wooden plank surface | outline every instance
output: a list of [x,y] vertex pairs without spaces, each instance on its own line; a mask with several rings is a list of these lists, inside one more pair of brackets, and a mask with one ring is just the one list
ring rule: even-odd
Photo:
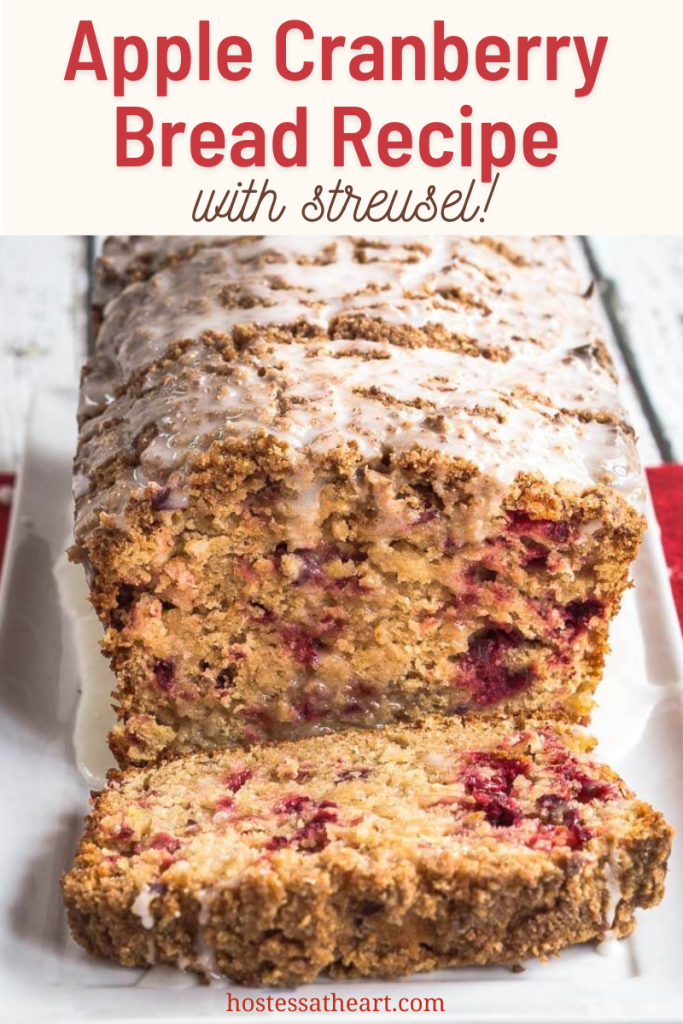
[[609,303],[605,303],[605,282],[591,245],[591,240],[581,239],[576,248],[577,263],[583,268],[584,278],[584,287],[588,288],[592,282],[596,285],[605,321],[605,336],[610,343],[610,347],[619,378],[620,397],[628,412],[629,419],[635,430],[638,442],[638,449],[641,461],[644,466],[654,466],[662,463],[662,452],[655,436],[640,393],[634,382],[614,319],[610,311]]
[[81,236],[25,237],[0,237],[0,472],[15,472],[20,462],[26,415],[33,394],[43,387],[75,386],[86,349],[86,299],[88,284],[86,264],[87,248],[85,239]]
[[683,236],[631,236],[617,237],[591,236],[589,246],[604,301],[616,332],[629,373],[663,461],[683,461],[683,247]]

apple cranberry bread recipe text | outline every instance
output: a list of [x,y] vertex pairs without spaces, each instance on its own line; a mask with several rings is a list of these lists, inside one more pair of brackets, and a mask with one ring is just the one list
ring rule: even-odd
[[497,712],[587,721],[607,645],[608,623],[618,606],[642,532],[641,481],[632,432],[618,403],[614,373],[590,297],[572,265],[567,244],[559,238],[135,238],[110,239],[97,269],[97,350],[84,372],[76,476],[76,557],[86,566],[95,607],[106,628],[105,647],[118,678],[113,749],[122,764],[143,764],[163,753],[178,753],[421,719],[426,715]]

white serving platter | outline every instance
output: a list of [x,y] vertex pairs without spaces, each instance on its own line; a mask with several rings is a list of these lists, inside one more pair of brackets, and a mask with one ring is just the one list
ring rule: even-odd
[[[39,395],[34,404],[15,506],[0,601],[0,1012],[9,1023],[67,1021],[185,1024],[226,1020],[229,992],[243,1000],[269,994],[224,983],[207,986],[170,969],[130,970],[88,957],[70,939],[61,902],[58,879],[70,861],[88,802],[88,781],[94,785],[106,764],[107,675],[96,650],[97,630],[62,555],[71,531],[70,469],[75,443],[75,393],[55,391]],[[451,970],[399,981],[326,982],[271,996],[381,998],[383,1009],[368,1015],[374,1021],[436,1019],[463,1022],[683,1022],[683,841],[674,844],[666,898],[659,908],[640,914],[636,935],[599,953],[591,946],[576,948],[545,965],[534,963],[518,975],[503,969]],[[629,593],[613,630],[613,648],[594,723],[602,754],[646,800],[654,802],[683,833],[683,660],[681,642],[656,526],[650,512],[651,526],[635,570],[636,589]],[[240,1021],[302,1020],[333,1021],[347,1016],[339,1012],[231,1012]],[[428,1011],[411,1000],[442,999],[443,1011]],[[79,691],[88,683],[79,712]]]

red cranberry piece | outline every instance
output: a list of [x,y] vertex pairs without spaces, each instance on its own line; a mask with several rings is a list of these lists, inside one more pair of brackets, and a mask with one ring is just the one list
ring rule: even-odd
[[360,579],[355,576],[337,578],[331,581],[332,585],[330,589],[338,590],[339,591],[348,590],[354,593],[359,594],[363,593],[363,587]]
[[354,715],[363,713],[365,709],[362,703],[357,700],[352,700],[345,703],[342,710],[345,714]]
[[229,796],[225,796],[220,798],[216,803],[215,808],[216,811],[228,811],[232,809],[235,805],[235,801],[233,797]]
[[496,827],[510,827],[518,823],[523,815],[519,810],[515,801],[510,797],[502,793],[492,794],[476,790],[472,793],[478,809],[483,811],[486,819],[490,824]]
[[557,775],[566,783],[573,787],[578,785],[578,791],[573,794],[576,800],[582,803],[588,803],[594,800],[609,800],[615,798],[617,794],[616,787],[610,782],[594,779],[587,774],[583,767],[570,757],[566,757],[554,764],[553,768]]
[[541,836],[555,836],[572,849],[578,849],[593,837],[593,833],[586,827],[576,810],[570,806],[567,800],[555,794],[546,794],[538,798],[537,803],[544,824],[540,830]]
[[257,723],[265,729],[270,723],[270,715],[267,709],[259,705],[249,705],[242,709],[241,714],[249,721]]
[[248,768],[244,768],[233,771],[222,780],[224,786],[228,788],[234,793],[241,789],[253,775],[252,769]]
[[301,721],[310,722],[320,721],[330,713],[330,696],[327,687],[318,681],[312,680],[295,691],[296,697],[293,701],[293,705]]
[[311,806],[312,802],[310,797],[302,794],[294,794],[283,798],[276,803],[273,808],[273,812],[277,814],[300,814]]
[[266,849],[270,851],[276,851],[294,843],[301,849],[311,852],[322,850],[328,841],[325,824],[309,822],[290,837],[279,835],[271,837],[266,844]]
[[304,698],[303,700],[296,703],[295,708],[301,721],[314,722],[321,720],[329,715],[330,710],[319,701],[314,698]]
[[273,837],[267,844],[267,850],[280,849],[289,842],[296,843],[300,848],[309,852],[316,852],[324,848],[328,844],[327,823],[335,823],[338,819],[337,804],[333,801],[326,800],[317,804],[308,797],[298,794],[283,798],[274,807],[275,813],[307,814],[313,812],[312,816],[294,833],[290,840],[280,836]]
[[300,625],[292,624],[282,627],[281,634],[295,661],[303,665],[312,665],[317,662],[320,646],[318,641],[311,631]]
[[127,840],[133,837],[134,833],[133,829],[128,826],[118,826],[112,834],[113,838],[120,840]]
[[554,521],[543,519],[534,519],[525,513],[516,511],[508,514],[509,527],[515,534],[530,536],[540,536],[555,544],[564,544],[570,541],[575,534],[575,527],[571,523],[564,521]]
[[520,776],[528,777],[529,767],[528,763],[518,758],[510,757],[495,751],[476,752],[469,755],[467,765],[463,770],[463,782],[466,788],[471,789],[475,787],[490,792],[504,792],[509,795],[516,779]]
[[329,560],[329,548],[322,548],[318,550],[298,549],[294,552],[302,564],[299,574],[296,580],[296,585],[315,584],[325,586],[329,581],[322,567],[327,560]]
[[294,838],[300,847],[311,852],[317,852],[323,849],[329,843],[325,822],[313,819],[298,830]]
[[266,844],[266,849],[270,851],[276,851],[288,845],[290,841],[287,837],[279,835],[270,837]]
[[476,605],[479,601],[481,592],[479,585],[470,582],[468,591],[452,596],[449,600],[448,604],[443,606],[441,610],[447,620],[452,619],[459,620],[462,610]]
[[474,799],[477,809],[483,811],[488,822],[497,827],[510,827],[521,821],[522,815],[510,794],[515,780],[519,775],[528,775],[528,765],[519,759],[506,757],[494,751],[477,753],[470,755],[468,765],[463,769],[462,778],[466,792]]
[[567,830],[567,845],[573,849],[577,849],[581,847],[593,837],[592,831],[586,827],[575,810],[572,809],[567,812],[564,819],[564,825]]
[[311,819],[304,824],[293,837],[300,847],[311,852],[316,852],[324,848],[329,840],[327,833],[327,823],[334,823],[338,821],[337,805],[332,801],[325,800],[321,802]]
[[473,703],[483,706],[489,706],[511,697],[528,687],[534,676],[533,667],[512,670],[507,664],[508,654],[519,646],[521,638],[501,628],[494,627],[472,642],[467,652],[458,661],[456,681],[471,690]]
[[578,780],[580,783],[580,790],[576,798],[582,803],[586,803],[596,800],[606,800],[613,799],[616,794],[614,786],[607,782],[592,779],[587,776],[581,776]]
[[169,853],[174,853],[179,849],[182,844],[179,839],[165,832],[161,832],[155,834],[152,838],[150,844],[151,848],[159,850],[164,850]]
[[157,660],[154,665],[153,671],[158,686],[163,690],[167,692],[171,691],[173,685],[175,669],[173,662],[169,660]]
[[564,829],[545,823],[540,823],[536,831],[527,841],[526,845],[531,849],[549,852],[556,846],[564,844]]
[[322,801],[319,806],[319,810],[317,811],[312,819],[312,823],[318,824],[325,823],[334,823],[338,821],[338,813],[336,809],[337,805],[331,801]]

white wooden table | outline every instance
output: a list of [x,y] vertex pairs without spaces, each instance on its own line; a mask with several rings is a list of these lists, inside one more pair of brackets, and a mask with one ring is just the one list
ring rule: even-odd
[[[0,237],[0,473],[14,473],[20,464],[25,415],[33,393],[44,386],[74,385],[88,348],[88,300],[94,243],[90,237]],[[620,347],[626,387],[635,395],[636,425],[646,466],[683,459],[683,237],[631,237],[592,237],[585,242],[592,270],[600,289]]]

